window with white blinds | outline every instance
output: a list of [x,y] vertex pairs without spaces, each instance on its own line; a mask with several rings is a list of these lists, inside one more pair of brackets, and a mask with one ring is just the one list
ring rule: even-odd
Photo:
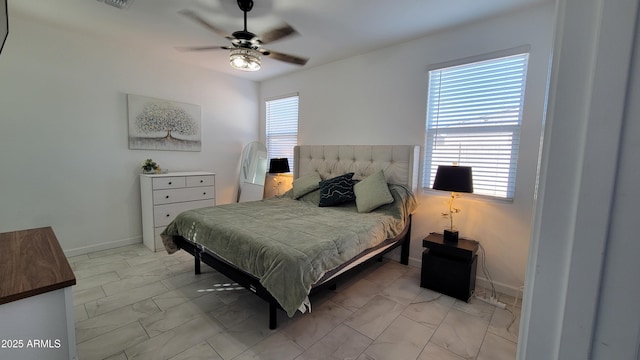
[[290,168],[293,172],[293,149],[297,144],[298,120],[298,109],[299,97],[297,95],[281,98],[268,100],[265,102],[266,106],[266,139],[267,155],[269,159],[274,158],[288,158]]
[[474,193],[513,200],[515,188],[516,169],[528,57],[528,53],[525,53],[438,69],[429,71],[429,84],[423,179],[423,187],[431,188],[438,165],[451,165],[456,162],[459,166],[472,166]]

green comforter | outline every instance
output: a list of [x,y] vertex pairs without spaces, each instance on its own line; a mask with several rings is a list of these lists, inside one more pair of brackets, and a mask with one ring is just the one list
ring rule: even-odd
[[187,211],[179,215],[162,233],[167,252],[171,253],[177,250],[171,236],[179,236],[201,245],[259,279],[262,284],[280,304],[289,316],[293,315],[307,297],[312,285],[322,277],[325,272],[337,267],[365,250],[400,234],[406,225],[405,221],[417,205],[411,190],[399,185],[389,185],[395,201],[366,214],[358,213],[353,203],[332,207],[319,207],[317,190],[296,201],[288,194],[275,198],[259,201],[230,204]]

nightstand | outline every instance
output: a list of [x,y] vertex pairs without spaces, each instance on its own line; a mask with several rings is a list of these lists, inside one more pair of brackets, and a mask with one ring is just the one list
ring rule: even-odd
[[456,244],[444,243],[442,234],[432,233],[422,240],[424,249],[422,257],[421,279],[420,286],[445,294],[464,301],[468,302],[475,288],[475,283],[477,263],[477,252],[479,245],[478,241],[460,238]]

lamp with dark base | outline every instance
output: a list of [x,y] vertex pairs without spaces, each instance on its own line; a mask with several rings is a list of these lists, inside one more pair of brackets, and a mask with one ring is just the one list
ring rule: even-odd
[[[270,158],[269,174],[277,174],[286,173],[290,172],[289,162],[287,158]],[[273,179],[277,182],[275,187],[277,190],[277,195],[280,195],[280,187],[281,183],[277,176]]]
[[444,232],[443,236],[443,240],[445,243],[452,244],[457,244],[459,238],[459,234],[458,230],[452,231],[445,229]]
[[435,177],[433,185],[433,189],[447,191],[451,191],[451,197],[448,204],[449,208],[447,213],[442,214],[449,218],[450,224],[449,229],[445,229],[443,233],[443,242],[453,244],[457,243],[459,236],[458,231],[453,229],[453,214],[460,212],[460,209],[453,207],[453,203],[457,193],[463,192],[466,193],[473,193],[473,188],[472,171],[471,167],[463,166],[451,166],[439,165]]

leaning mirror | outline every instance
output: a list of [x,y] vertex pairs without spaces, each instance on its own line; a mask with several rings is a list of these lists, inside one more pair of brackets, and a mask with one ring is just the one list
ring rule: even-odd
[[267,169],[267,150],[264,144],[256,141],[246,145],[242,153],[240,170],[238,202],[261,200],[263,196],[265,177]]

